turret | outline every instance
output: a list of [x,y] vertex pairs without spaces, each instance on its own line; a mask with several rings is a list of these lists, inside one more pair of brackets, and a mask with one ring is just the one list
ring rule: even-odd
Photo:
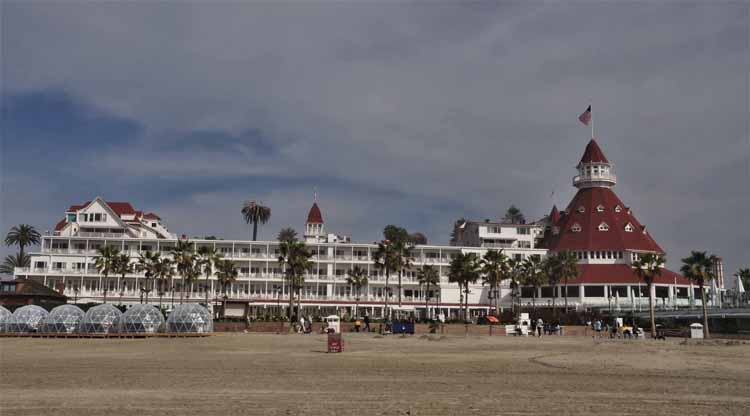
[[591,139],[587,146],[583,155],[577,167],[579,173],[573,179],[573,185],[578,188],[603,187],[612,188],[616,183],[616,176],[613,170],[613,166],[606,158],[595,140]]

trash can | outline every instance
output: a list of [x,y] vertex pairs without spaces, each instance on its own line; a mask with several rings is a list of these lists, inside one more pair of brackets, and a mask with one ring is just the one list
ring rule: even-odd
[[328,349],[327,353],[339,353],[344,351],[344,342],[341,333],[328,333],[328,340],[327,345]]
[[700,339],[704,338],[703,329],[703,325],[699,323],[694,323],[690,325],[690,332],[691,338],[696,339]]

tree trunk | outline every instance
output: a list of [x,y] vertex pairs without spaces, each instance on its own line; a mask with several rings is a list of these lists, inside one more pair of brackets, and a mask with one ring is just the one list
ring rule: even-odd
[[706,303],[705,289],[703,285],[701,285],[702,308],[703,312],[703,323],[704,327],[703,330],[704,334],[704,338],[709,339],[710,337],[708,322],[707,306]]
[[205,298],[206,308],[208,308],[209,304],[209,290],[210,286],[209,277],[207,274],[206,280],[205,293]]
[[654,309],[652,291],[652,283],[647,283],[647,288],[649,295],[649,307],[650,317],[651,333],[652,339],[656,339],[655,313]]
[[294,294],[293,285],[291,281],[290,282],[288,286],[289,288],[289,305],[287,314],[290,324],[290,332],[293,323],[292,320],[292,315],[294,304]]
[[107,298],[108,280],[108,276],[106,275],[105,274],[103,284],[104,282],[103,299],[103,303],[106,304],[107,302]]
[[253,221],[253,231],[252,240],[255,241],[256,241],[257,237],[257,221]]
[[428,301],[429,300],[428,295],[429,289],[429,285],[427,285],[426,288],[424,296],[425,296],[425,321],[427,321],[429,320],[429,316]]
[[[459,301],[460,309],[463,309],[464,299],[464,292],[462,287],[459,283],[459,289],[460,299]],[[464,314],[463,310],[461,314],[465,316],[465,312]],[[464,319],[465,321],[465,318]]]
[[402,270],[399,270],[398,277],[398,305],[400,309],[402,305]]
[[390,315],[388,309],[389,287],[389,271],[386,267],[386,278],[384,294],[385,299],[384,306],[384,314],[383,318],[385,319],[389,319]]
[[[559,287],[559,285],[556,285],[555,288],[555,293],[553,293],[552,301],[553,313],[553,317],[557,318],[556,303],[556,297]],[[567,289],[566,292],[567,294]]]
[[222,309],[221,313],[222,319],[223,321],[226,317],[226,302],[227,298],[226,291],[223,292],[222,305]]
[[535,314],[535,301],[537,293],[537,288],[534,288],[534,290],[532,298],[532,314]]

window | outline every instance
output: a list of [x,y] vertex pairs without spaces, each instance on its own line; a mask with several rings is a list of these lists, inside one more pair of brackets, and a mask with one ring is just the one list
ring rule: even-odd
[[604,297],[604,286],[584,286],[584,297]]
[[529,228],[525,227],[518,227],[517,229],[517,233],[521,235],[526,235],[530,234],[530,232]]
[[604,212],[604,206],[600,205],[599,204],[596,208],[596,211],[600,213],[603,212]]
[[598,230],[601,231],[607,231],[609,230],[609,226],[604,222],[603,222],[598,226]]
[[157,225],[157,223],[156,222],[152,222],[151,225],[151,227],[156,227]]
[[532,287],[522,287],[521,290],[521,297],[526,298],[530,298],[534,297],[534,290],[536,290]]
[[518,241],[518,247],[521,248],[531,248],[531,243],[528,241]]
[[626,286],[611,286],[610,289],[610,296],[612,297],[627,298],[628,296],[628,287]]
[[634,228],[631,223],[627,223],[624,229],[625,229],[626,232],[633,232]]
[[67,214],[67,221],[70,222],[75,222],[76,220],[76,214]]
[[686,287],[676,287],[675,289],[677,298],[684,298],[682,299],[688,298],[688,288]]
[[514,258],[516,261],[520,261],[524,259],[523,258],[522,254],[514,254]]
[[620,205],[616,205],[614,209],[615,212],[618,213],[622,211],[622,209]]
[[655,297],[658,298],[669,298],[669,290],[668,286],[655,286]]
[[579,206],[577,209],[577,212],[582,213],[586,212],[585,211],[585,208],[583,206]]
[[571,228],[571,231],[577,233],[577,232],[581,232],[581,228],[579,224],[578,223],[574,223]]
[[541,288],[541,297],[546,298],[550,298],[554,297],[554,290],[555,288],[550,286],[546,286]]
[[562,286],[561,289],[567,292],[567,296],[570,297],[579,297],[580,294],[578,286],[566,286],[568,287]]

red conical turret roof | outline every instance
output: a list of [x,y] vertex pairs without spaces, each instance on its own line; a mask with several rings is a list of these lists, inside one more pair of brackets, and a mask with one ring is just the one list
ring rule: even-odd
[[604,155],[601,149],[595,140],[592,138],[586,147],[583,155],[579,163],[579,164],[590,163],[597,163],[595,162],[604,163],[610,163]]
[[544,245],[553,252],[573,250],[634,250],[664,253],[662,249],[646,231],[644,226],[638,221],[611,189],[603,187],[593,187],[579,190],[566,210],[566,215],[562,216],[557,224],[560,230],[558,234],[549,236]]
[[314,203],[309,212],[306,223],[315,224],[323,224],[324,222],[322,216],[322,214],[317,204],[318,203]]

